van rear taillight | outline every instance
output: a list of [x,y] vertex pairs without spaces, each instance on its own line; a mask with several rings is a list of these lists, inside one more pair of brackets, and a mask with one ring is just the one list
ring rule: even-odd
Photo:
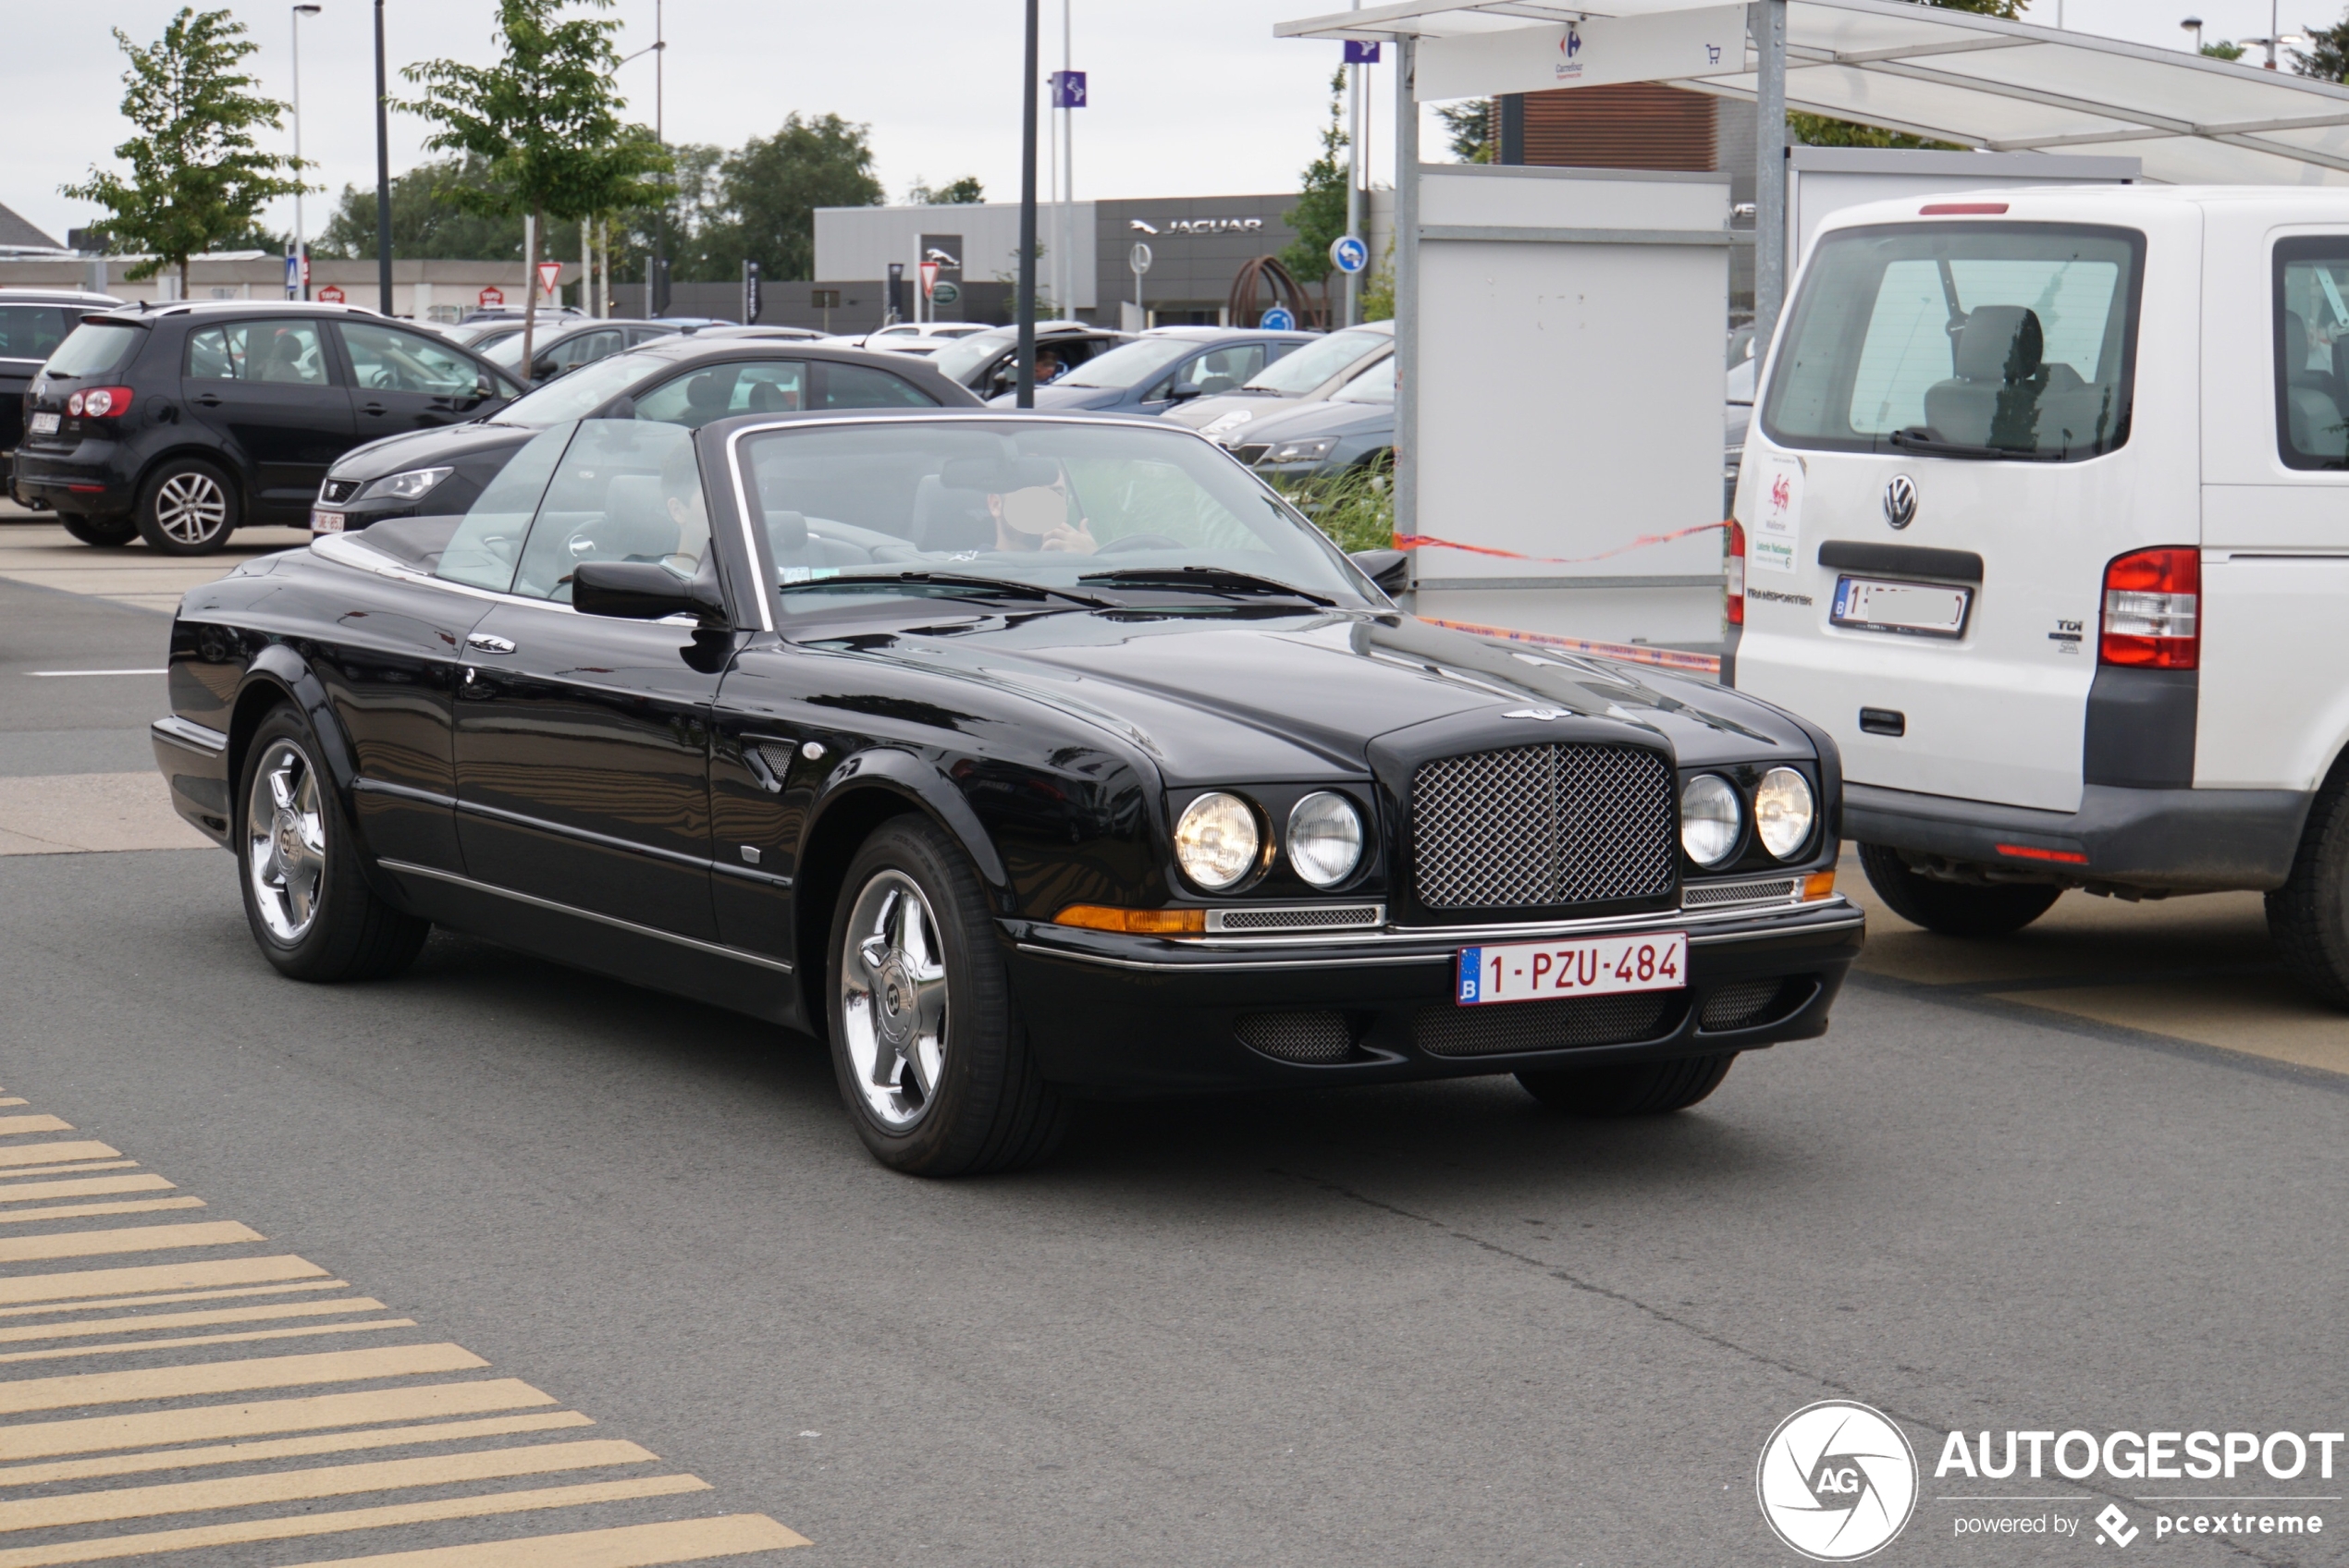
[[1743,626],[1746,561],[1745,532],[1736,521],[1727,521],[1725,541],[1726,622],[1732,626]]
[[2199,550],[2194,547],[2163,547],[2134,552],[2114,558],[2105,570],[2099,662],[2106,665],[2183,669],[2197,668],[2199,638]]

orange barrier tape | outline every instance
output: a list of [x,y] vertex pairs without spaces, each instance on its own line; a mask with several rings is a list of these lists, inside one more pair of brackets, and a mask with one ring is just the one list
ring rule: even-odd
[[1431,624],[1496,639],[1550,646],[1592,656],[1657,667],[1719,678],[1720,657],[1675,650],[1558,636],[1429,617],[1420,617]]
[[1576,557],[1559,557],[1524,554],[1501,548],[1471,545],[1424,534],[1395,533],[1393,547],[1405,550],[1426,547],[1438,547],[1484,556],[1548,564],[1581,564],[1611,558],[1635,549],[1673,541],[1728,526],[1726,522],[1709,522],[1660,534],[1642,535],[1622,545],[1593,555]]

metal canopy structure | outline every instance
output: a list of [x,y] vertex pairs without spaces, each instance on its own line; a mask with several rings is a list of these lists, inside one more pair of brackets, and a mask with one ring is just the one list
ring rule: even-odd
[[[1789,107],[1991,151],[2091,150],[2137,155],[2148,178],[2167,183],[2349,184],[2349,87],[2147,45],[1896,0],[1787,0],[1787,103]],[[1567,25],[1691,10],[1688,0],[1603,0],[1573,6],[1518,0],[1408,0],[1281,24],[1278,36],[1440,41],[1518,31],[1540,46]],[[1758,59],[1748,55],[1721,71],[1654,79],[1749,102],[1757,96]]]

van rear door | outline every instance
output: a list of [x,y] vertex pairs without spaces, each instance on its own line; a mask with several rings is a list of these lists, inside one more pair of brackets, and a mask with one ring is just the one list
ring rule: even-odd
[[[1839,228],[1822,234],[1775,352],[1741,476],[1739,514],[1748,537],[1746,625],[1735,661],[1735,684],[1821,723],[1842,747],[1847,778],[1859,784],[2050,810],[2073,811],[2081,802],[2084,723],[2097,661],[2097,618],[2106,562],[2143,544],[2194,542],[2192,435],[2172,439],[2185,465],[2176,506],[2148,505],[2148,437],[2160,438],[2137,391],[2148,240],[2135,227],[2009,219],[2004,202],[1951,202],[1964,216]],[[2191,327],[2183,372],[2191,388]]]

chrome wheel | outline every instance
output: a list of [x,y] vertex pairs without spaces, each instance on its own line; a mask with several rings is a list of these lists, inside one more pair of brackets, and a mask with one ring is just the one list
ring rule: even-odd
[[326,837],[319,782],[314,764],[294,742],[280,739],[270,743],[254,775],[245,824],[247,876],[260,917],[277,940],[290,946],[303,938],[316,918],[326,875]]
[[227,521],[229,502],[225,488],[215,477],[197,469],[168,475],[158,486],[152,504],[156,529],[175,543],[190,545],[206,545],[221,532]]
[[901,872],[887,870],[873,876],[857,897],[845,932],[841,975],[841,1013],[846,1050],[863,1102],[875,1120],[894,1133],[911,1128],[929,1110],[940,1087],[947,1046],[948,986],[938,925],[921,888]]

